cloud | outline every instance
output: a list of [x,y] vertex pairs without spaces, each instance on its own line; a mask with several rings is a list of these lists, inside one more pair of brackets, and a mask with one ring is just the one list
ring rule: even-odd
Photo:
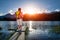
[[52,11],[48,10],[45,10],[45,13],[50,13]]
[[10,13],[12,16],[14,14],[13,10],[9,10],[8,13]]
[[4,15],[0,13],[0,16]]
[[55,11],[59,12],[60,10],[60,9],[56,9]]
[[0,16],[6,15],[6,13],[0,13]]
[[39,11],[41,12],[39,13],[50,13],[52,11],[44,9]]

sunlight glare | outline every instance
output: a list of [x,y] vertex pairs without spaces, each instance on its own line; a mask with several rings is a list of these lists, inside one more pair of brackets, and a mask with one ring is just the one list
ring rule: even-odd
[[23,8],[23,12],[29,14],[33,14],[38,13],[39,9],[38,11],[38,8],[36,8],[33,6],[27,6]]
[[33,30],[32,27],[32,21],[29,21],[29,26],[30,24],[29,29],[29,30]]
[[35,12],[33,8],[27,8],[26,11],[27,9],[27,13],[32,14],[36,13]]

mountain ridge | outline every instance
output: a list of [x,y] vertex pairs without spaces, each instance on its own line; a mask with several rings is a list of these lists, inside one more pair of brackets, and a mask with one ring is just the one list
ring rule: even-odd
[[[32,15],[26,14],[23,15],[23,21],[60,21],[60,12],[50,12],[52,13],[48,13],[36,14]],[[15,14],[11,15],[10,13],[7,14],[3,16],[0,16],[0,21],[16,21],[16,15]]]

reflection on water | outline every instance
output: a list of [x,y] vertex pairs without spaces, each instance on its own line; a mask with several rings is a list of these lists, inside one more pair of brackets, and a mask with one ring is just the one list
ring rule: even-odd
[[33,30],[32,25],[32,21],[29,21],[29,30]]
[[16,21],[0,21],[0,29],[1,27],[0,34],[0,40],[8,40],[8,37],[15,32],[13,31],[8,31],[8,29],[16,29],[17,27]]
[[60,40],[60,34],[57,34],[51,31],[49,31],[53,29],[53,27],[58,26],[60,27],[60,20],[59,22],[57,21],[40,21],[34,22],[36,21],[30,21],[30,26],[28,27],[35,30],[30,31],[32,30],[29,31],[29,34],[28,34],[26,39],[29,40]]
[[0,21],[0,26],[2,29],[2,31],[9,31],[7,30],[11,28],[12,29],[16,28],[17,24],[16,26],[16,21]]
[[[27,35],[27,40],[48,40],[49,38],[53,38],[51,40],[53,40],[53,39],[55,40],[56,39],[58,40],[59,39],[60,40],[60,34],[57,34],[50,31],[52,28],[56,26],[60,26],[60,21],[25,21],[23,22],[23,26],[28,26],[29,28],[30,29],[29,34]],[[2,30],[0,30],[0,40],[5,40],[7,37],[10,36],[10,34],[12,34],[13,33],[13,31],[8,31],[9,27],[10,29],[14,29],[17,28],[17,24],[16,24],[16,21],[0,21],[0,27],[2,28]],[[1,34],[2,33],[2,34]],[[58,38],[58,39],[57,38]]]

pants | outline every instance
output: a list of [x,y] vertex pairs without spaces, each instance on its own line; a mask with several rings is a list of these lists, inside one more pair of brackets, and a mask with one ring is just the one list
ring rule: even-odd
[[17,19],[18,30],[22,30],[22,19]]

